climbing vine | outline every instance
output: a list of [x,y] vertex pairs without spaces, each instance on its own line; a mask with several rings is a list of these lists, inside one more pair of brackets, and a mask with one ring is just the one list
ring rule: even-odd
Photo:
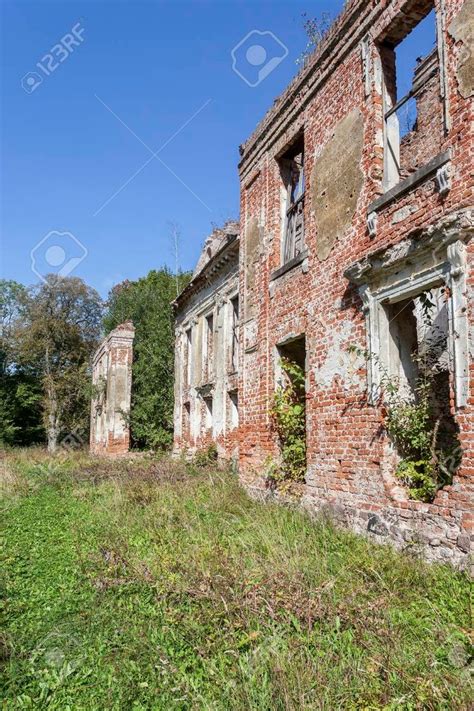
[[452,481],[452,474],[460,464],[460,450],[455,441],[449,446],[441,442],[441,417],[434,412],[432,398],[433,378],[425,373],[418,378],[414,388],[412,399],[407,400],[398,388],[393,378],[388,393],[386,408],[386,428],[401,457],[396,474],[408,489],[411,498],[424,501],[432,501],[437,491]]
[[304,482],[306,467],[306,439],[305,435],[306,427],[305,404],[305,376],[304,369],[291,360],[284,358],[279,362],[285,378],[285,383],[279,386],[274,394],[271,412],[273,426],[279,440],[281,456],[281,462],[272,466],[266,478],[275,486],[281,488],[285,483]]
[[462,454],[456,430],[446,432],[446,412],[435,406],[436,392],[439,387],[439,376],[447,373],[440,364],[440,354],[446,351],[447,335],[436,331],[431,312],[434,305],[427,294],[422,294],[419,298],[422,310],[422,321],[431,334],[430,340],[410,356],[417,369],[417,376],[409,390],[401,384],[400,378],[389,374],[377,354],[366,352],[356,346],[350,346],[350,351],[376,363],[380,373],[380,397],[385,413],[385,428],[400,455],[400,460],[395,473],[406,487],[412,499],[428,502],[432,501],[438,490],[451,482],[454,473],[460,465]]

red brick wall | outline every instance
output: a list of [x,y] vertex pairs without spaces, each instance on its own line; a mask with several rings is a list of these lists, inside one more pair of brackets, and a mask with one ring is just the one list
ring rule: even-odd
[[[346,13],[354,18],[344,37],[336,38],[344,20],[340,21],[326,43],[335,42],[328,55],[321,49],[319,61],[293,83],[243,147],[241,166],[241,235],[240,276],[241,304],[246,304],[241,335],[240,392],[240,469],[243,482],[263,488],[264,461],[278,451],[270,425],[269,411],[275,383],[275,350],[278,343],[302,333],[306,334],[308,379],[307,424],[308,467],[306,502],[317,509],[327,505],[356,530],[365,530],[372,514],[380,514],[382,532],[403,546],[413,532],[431,542],[429,556],[460,561],[467,549],[466,537],[472,529],[474,454],[474,373],[471,359],[471,397],[468,407],[456,414],[464,452],[463,464],[452,485],[439,492],[433,505],[396,500],[382,473],[385,443],[381,410],[364,404],[362,394],[367,380],[364,366],[347,377],[351,359],[338,367],[337,358],[348,359],[346,347],[353,343],[366,344],[365,320],[358,291],[343,277],[345,269],[363,257],[420,231],[447,215],[472,204],[472,102],[462,98],[457,88],[455,68],[460,47],[455,47],[448,32],[445,36],[448,54],[450,131],[441,138],[438,130],[429,151],[429,131],[423,143],[423,155],[452,149],[452,188],[445,197],[440,195],[432,176],[379,212],[376,238],[370,238],[367,227],[367,207],[382,191],[383,148],[381,144],[382,100],[375,80],[369,97],[365,93],[360,41],[367,31],[373,39],[380,37],[405,3],[400,0],[373,2],[352,1]],[[364,142],[361,164],[365,179],[350,226],[337,238],[326,261],[317,258],[318,231],[310,199],[305,201],[305,240],[308,251],[307,261],[271,283],[271,273],[281,265],[280,177],[276,157],[304,124],[306,192],[308,196],[314,159],[330,139],[338,122],[354,109],[361,110],[364,121]],[[259,244],[250,278],[247,235],[258,223]],[[462,0],[453,0],[446,4],[446,27],[461,7]],[[309,85],[327,74],[311,99]],[[377,46],[371,41],[372,59],[377,62]],[[327,369],[330,359],[337,359],[333,374]],[[441,123],[441,102],[435,122]],[[472,287],[474,276],[471,270],[468,281]],[[471,266],[474,245],[469,246]]]

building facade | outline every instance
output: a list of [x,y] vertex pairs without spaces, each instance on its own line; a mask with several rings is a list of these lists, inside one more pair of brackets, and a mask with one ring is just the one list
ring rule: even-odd
[[[265,490],[265,470],[270,457],[279,458],[270,413],[273,394],[279,381],[281,357],[293,358],[305,369],[307,470],[303,501],[310,510],[326,510],[353,529],[404,546],[421,545],[429,559],[463,561],[472,545],[474,495],[473,234],[473,0],[352,0],[314,54],[240,150],[241,212],[240,291],[242,318],[239,399],[240,476],[249,488]],[[387,375],[409,389],[415,380],[414,350],[421,354],[431,338],[423,324],[423,312],[428,302],[439,337],[437,403],[446,438],[451,439],[453,477],[429,503],[414,500],[396,472],[400,456],[386,432],[386,412],[380,395]],[[402,42],[420,22],[433,19],[433,50],[413,67],[413,82],[404,95],[396,56]]]
[[132,322],[128,321],[120,325],[107,336],[96,351],[92,364],[92,374],[93,394],[91,406],[90,450],[94,454],[120,455],[128,452],[130,444],[130,430],[127,416],[130,411],[134,329]]
[[174,303],[176,317],[174,443],[175,451],[184,451],[191,454],[213,443],[217,445],[219,455],[227,459],[238,459],[238,374],[239,352],[239,225],[230,221],[223,228],[214,230],[207,240],[191,281]]
[[[193,281],[177,301],[175,446],[177,450],[217,440],[223,454],[238,450],[240,479],[251,492],[269,495],[271,463],[281,461],[281,448],[271,415],[275,392],[284,381],[281,362],[288,359],[305,372],[306,472],[301,501],[311,512],[323,511],[358,532],[401,547],[420,547],[426,558],[464,565],[472,548],[474,524],[474,243],[473,158],[474,0],[351,0],[317,49],[240,150],[240,248],[233,247],[236,263],[222,259],[230,245],[203,254]],[[428,400],[435,417],[432,464],[447,480],[439,479],[433,495],[418,501],[399,468],[405,454],[388,430],[387,390],[395,383],[408,402],[417,400],[421,380],[430,371]],[[433,30],[432,45],[425,57],[414,59],[410,84],[403,88],[407,67],[400,68],[397,57],[406,38],[422,22]],[[238,354],[229,371],[229,350],[234,337],[238,343]],[[445,461],[433,449],[442,440]],[[239,317],[234,318],[232,303],[238,297]]]

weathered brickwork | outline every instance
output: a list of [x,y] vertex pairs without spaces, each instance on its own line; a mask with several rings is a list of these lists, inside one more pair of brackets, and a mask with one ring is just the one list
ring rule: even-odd
[[[328,510],[352,529],[401,546],[420,547],[428,558],[464,564],[472,545],[474,525],[474,405],[473,192],[472,163],[473,154],[472,53],[473,1],[436,0],[438,49],[418,67],[414,81],[429,77],[418,95],[418,127],[400,141],[401,170],[395,175],[386,144],[398,128],[383,115],[395,102],[386,55],[433,6],[426,0],[352,0],[312,59],[279,98],[241,150],[240,174],[241,190],[240,298],[242,311],[239,381],[239,439],[241,480],[254,491],[265,491],[265,468],[269,457],[279,457],[269,415],[281,345],[305,336],[307,381],[307,476],[303,502],[311,511]],[[450,295],[451,410],[458,426],[463,458],[452,484],[441,489],[432,504],[412,501],[394,474],[397,459],[384,430],[384,409],[366,401],[371,375],[365,360],[347,348],[352,345],[385,347],[387,335],[380,320],[384,304],[442,284]],[[304,139],[304,249],[287,266],[282,263],[284,224],[282,205],[285,193],[279,161],[294,141]]]
[[[302,502],[311,512],[324,512],[362,534],[422,552],[426,558],[466,566],[474,538],[474,248],[472,55],[474,0],[352,0],[302,71],[278,99],[253,134],[240,148],[240,248],[220,231],[208,240],[191,284],[177,300],[175,448],[192,450],[216,440],[224,457],[238,454],[240,479],[256,496],[272,496],[266,475],[270,462],[279,461],[279,449],[270,413],[283,355],[296,352],[306,371],[306,424],[307,470]],[[413,375],[412,346],[422,331],[417,315],[427,293],[436,303],[437,327],[445,340],[441,357],[443,384],[436,401],[459,443],[462,459],[451,484],[439,490],[432,503],[414,501],[395,473],[400,457],[385,431],[386,413],[381,401],[381,366],[408,386]],[[436,14],[437,37],[435,49],[414,67],[412,92],[404,98],[397,91],[395,48],[433,8]],[[403,129],[398,113],[406,98],[416,103],[416,121]],[[238,396],[238,427],[228,425],[229,392]],[[228,372],[230,330],[239,341],[238,360]],[[229,304],[238,292],[240,308],[236,337]],[[212,368],[202,360],[212,347]],[[211,348],[209,323],[215,335]]]
[[238,406],[239,316],[238,274],[239,262],[239,225],[230,221],[220,229],[215,229],[206,241],[202,254],[190,283],[175,302],[176,326],[175,356],[176,360],[175,378],[174,451],[193,454],[215,443],[221,458],[238,460]]
[[130,410],[134,328],[132,322],[125,322],[112,331],[102,343],[94,355],[92,380],[94,389],[91,408],[90,450],[94,454],[119,455],[128,452],[130,444],[130,434],[127,416]]

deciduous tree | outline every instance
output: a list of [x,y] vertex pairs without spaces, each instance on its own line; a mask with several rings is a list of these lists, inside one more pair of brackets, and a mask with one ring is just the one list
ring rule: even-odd
[[72,432],[85,431],[88,425],[90,386],[90,358],[99,341],[101,329],[102,302],[98,293],[77,277],[60,277],[50,274],[45,282],[29,290],[20,322],[16,326],[17,358],[18,366],[35,372],[41,387],[43,419],[49,450],[54,452],[57,448],[60,437]]

